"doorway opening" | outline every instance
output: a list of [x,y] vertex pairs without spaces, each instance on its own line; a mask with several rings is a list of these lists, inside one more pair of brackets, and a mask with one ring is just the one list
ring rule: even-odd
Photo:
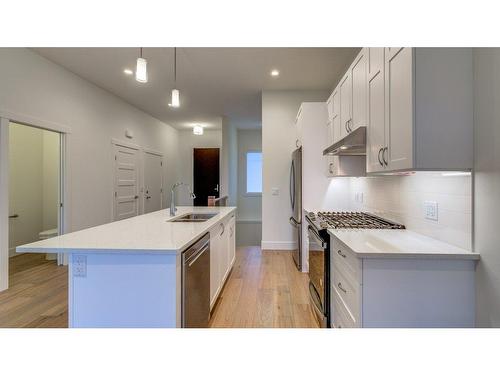
[[[47,254],[42,256],[35,254],[19,254],[15,252],[17,246],[56,236],[62,233],[62,134],[58,132],[39,128],[10,121],[8,125],[8,211],[8,250],[9,264],[14,265],[24,264],[28,266],[33,266],[38,262],[52,261],[62,264],[63,260],[59,254]],[[17,266],[10,266],[9,271],[9,276],[15,272],[19,271]]]
[[193,148],[193,191],[196,197],[194,200],[194,206],[208,206],[208,197],[211,196],[215,198],[219,198],[220,184],[220,148]]

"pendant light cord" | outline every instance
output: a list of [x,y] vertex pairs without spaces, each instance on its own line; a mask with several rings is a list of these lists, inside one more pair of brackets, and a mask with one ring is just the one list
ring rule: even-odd
[[177,61],[176,54],[176,47],[174,47],[174,85],[176,88],[176,69],[177,71],[176,66]]

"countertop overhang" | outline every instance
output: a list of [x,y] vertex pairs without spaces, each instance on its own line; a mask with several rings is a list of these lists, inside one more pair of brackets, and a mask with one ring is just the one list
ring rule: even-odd
[[329,229],[328,232],[339,240],[359,258],[416,258],[423,259],[427,258],[438,259],[448,259],[479,260],[480,254],[463,249],[452,245],[408,230],[374,229]]
[[[168,209],[164,209],[150,213],[70,233],[17,247],[15,252],[22,253],[63,253],[82,252],[105,253],[122,252],[159,253],[180,253],[196,240],[229,215],[235,211],[237,207],[201,207],[179,206],[175,216],[171,217]],[[216,213],[215,216],[204,222],[170,222],[171,219],[191,212],[198,213]]]

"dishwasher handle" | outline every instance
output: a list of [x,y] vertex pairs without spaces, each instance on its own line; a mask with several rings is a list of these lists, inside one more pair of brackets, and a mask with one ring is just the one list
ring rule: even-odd
[[193,254],[187,259],[185,261],[185,265],[187,262],[187,266],[190,267],[194,264],[199,257],[207,250],[209,249],[209,243],[203,246],[203,247]]

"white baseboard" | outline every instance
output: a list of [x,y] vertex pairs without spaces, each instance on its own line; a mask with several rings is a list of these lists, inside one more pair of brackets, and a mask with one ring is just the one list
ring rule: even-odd
[[293,241],[261,241],[261,249],[264,250],[292,250],[296,249],[297,244]]

